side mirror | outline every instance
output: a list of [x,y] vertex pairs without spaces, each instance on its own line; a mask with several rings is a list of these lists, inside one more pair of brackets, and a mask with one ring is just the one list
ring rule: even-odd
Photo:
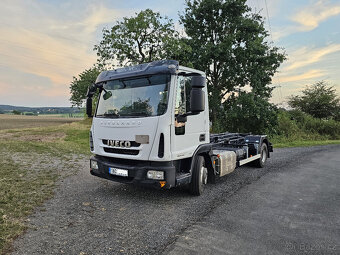
[[193,76],[191,80],[191,86],[194,88],[204,88],[206,84],[206,78],[202,76]]
[[178,115],[176,118],[177,122],[179,123],[183,123],[187,122],[187,116],[185,115]]
[[193,114],[197,114],[205,110],[205,95],[204,91],[200,88],[197,88],[193,87],[191,91],[190,104],[190,109]]
[[88,97],[86,101],[86,113],[88,117],[92,117],[92,98],[90,97]]

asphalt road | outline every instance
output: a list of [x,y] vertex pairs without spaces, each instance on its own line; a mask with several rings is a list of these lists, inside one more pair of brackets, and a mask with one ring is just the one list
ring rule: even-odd
[[13,254],[158,254],[281,254],[293,253],[339,254],[340,226],[340,145],[303,148],[276,149],[265,168],[241,167],[230,175],[219,179],[216,184],[207,186],[204,194],[199,197],[193,197],[183,189],[175,189],[164,191],[145,189],[107,181],[91,176],[88,170],[88,162],[84,162],[83,167],[78,174],[67,178],[61,182],[54,198],[46,202],[29,220],[32,227],[21,237],[15,241]]

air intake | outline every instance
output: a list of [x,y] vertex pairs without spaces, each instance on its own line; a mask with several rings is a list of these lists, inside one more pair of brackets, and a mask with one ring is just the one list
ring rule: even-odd
[[89,136],[90,150],[93,151],[94,150],[93,139],[92,133],[90,130]]
[[159,146],[158,153],[158,157],[160,158],[163,158],[164,156],[164,136],[162,132],[160,135]]

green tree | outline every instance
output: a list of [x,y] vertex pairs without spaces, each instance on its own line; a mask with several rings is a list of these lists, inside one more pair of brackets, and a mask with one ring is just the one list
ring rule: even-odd
[[[274,134],[278,123],[277,115],[278,111],[276,107],[265,99],[258,95],[256,95],[252,92],[248,93],[244,92],[239,93],[233,93],[223,105],[223,108],[226,113],[223,120],[223,124],[227,127],[229,132],[238,132],[247,133],[249,132],[259,134]],[[220,127],[219,130],[224,129]]]
[[340,110],[340,98],[337,96],[335,87],[330,86],[324,81],[319,81],[312,85],[305,88],[302,92],[302,96],[291,96],[288,101],[288,103],[292,108],[300,110],[313,116],[317,118],[331,118],[338,119]]
[[84,99],[86,99],[86,94],[89,86],[96,81],[97,76],[100,74],[101,70],[97,67],[94,67],[87,69],[78,75],[78,77],[73,77],[73,79],[70,85],[71,96],[70,99],[72,106],[74,106],[81,107],[83,103]]
[[123,21],[119,21],[110,29],[103,29],[103,40],[97,45],[95,45],[94,49],[97,53],[99,63],[104,66],[110,65],[114,66],[114,63],[119,63],[119,65],[128,65],[139,64],[167,58],[179,57],[181,52],[185,52],[190,50],[183,40],[179,38],[179,34],[175,29],[173,21],[165,16],[161,16],[159,12],[154,12],[149,9],[136,13],[136,17],[123,18]]
[[[280,48],[272,46],[268,41],[268,33],[265,29],[262,17],[258,14],[250,12],[251,8],[246,5],[246,0],[187,0],[185,11],[180,18],[183,25],[188,36],[188,42],[192,50],[191,61],[194,67],[206,72],[209,92],[209,103],[211,110],[211,119],[213,123],[213,129],[217,130],[217,126],[223,126],[222,121],[232,108],[226,107],[233,104],[238,94],[236,92],[249,85],[254,96],[263,98],[261,102],[268,101],[271,95],[272,89],[271,85],[272,77],[285,58],[285,54],[281,52]],[[267,110],[270,111],[271,106],[266,103],[258,106],[261,108],[267,104]],[[221,111],[221,103],[227,104],[224,108],[227,112]],[[235,93],[232,98],[226,99],[231,93]],[[248,121],[252,121],[254,116],[249,116]],[[245,101],[239,100],[239,104]],[[232,99],[232,103],[227,101]]]
[[15,115],[21,115],[22,113],[21,112],[17,110],[13,110],[12,113]]
[[125,17],[123,21],[119,21],[110,29],[103,29],[103,39],[99,44],[94,46],[94,49],[97,53],[98,58],[96,66],[82,72],[78,77],[74,77],[70,85],[71,96],[70,100],[73,106],[81,106],[86,96],[88,86],[95,81],[100,72],[103,67],[109,68],[114,67],[114,63],[121,65],[125,65],[138,64],[151,61],[165,59],[175,59],[181,61],[182,64],[188,63],[190,48],[186,42],[186,38],[180,38],[179,34],[175,29],[172,20],[162,16],[158,12],[154,12],[150,9],[146,9],[129,18]]

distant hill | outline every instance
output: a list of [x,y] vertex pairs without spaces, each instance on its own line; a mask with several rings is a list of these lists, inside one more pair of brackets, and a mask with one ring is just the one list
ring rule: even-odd
[[13,111],[13,110],[21,112],[31,112],[37,114],[60,114],[79,113],[83,113],[84,109],[83,108],[63,107],[26,107],[20,106],[4,105],[0,105],[0,113],[9,113]]

